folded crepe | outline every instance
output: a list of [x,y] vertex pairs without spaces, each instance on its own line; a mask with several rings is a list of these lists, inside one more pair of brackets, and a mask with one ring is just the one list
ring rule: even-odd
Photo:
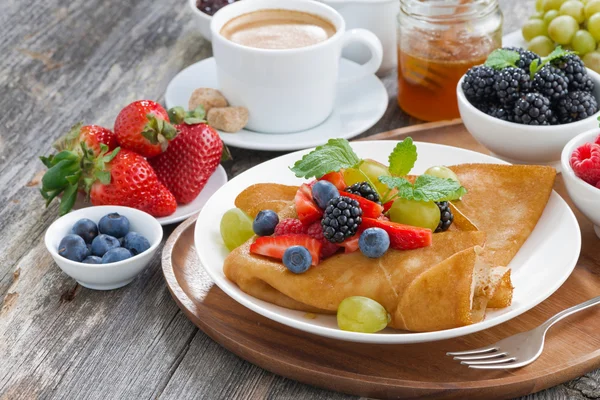
[[[388,250],[385,255],[377,259],[368,259],[359,252],[334,255],[302,274],[293,274],[278,260],[249,253],[249,248],[253,238],[230,253],[224,263],[224,274],[245,292],[260,299],[291,309],[321,313],[335,313],[340,302],[349,296],[366,296],[382,304],[391,315],[389,327],[411,331],[434,331],[462,326],[482,321],[488,308],[509,306],[513,295],[508,264],[534,228],[545,207],[552,189],[555,173],[552,168],[528,166],[500,166],[485,164],[464,164],[452,168],[468,191],[462,201],[457,201],[454,206],[457,217],[452,230],[434,235],[431,247],[407,251]],[[280,218],[294,217],[293,197],[294,187],[269,184],[252,185],[236,199],[236,205],[251,215],[277,204]]]

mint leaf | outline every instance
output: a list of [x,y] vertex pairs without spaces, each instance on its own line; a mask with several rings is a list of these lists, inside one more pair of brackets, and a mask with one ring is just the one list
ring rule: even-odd
[[379,181],[385,184],[391,189],[398,189],[396,197],[418,201],[450,201],[458,199],[468,192],[456,181],[449,179],[443,179],[428,175],[421,175],[416,180],[414,185],[404,178],[383,176],[379,177]]
[[508,67],[516,67],[516,62],[521,58],[518,52],[511,50],[500,49],[496,49],[489,55],[484,65],[498,70]]
[[575,54],[577,53],[569,50],[561,49],[563,48],[559,45],[547,56],[543,58],[543,62],[542,64],[544,65],[553,61],[564,57],[570,54]]
[[392,175],[401,176],[407,175],[414,166],[417,159],[417,149],[411,137],[407,137],[402,141],[397,144],[388,159],[389,165],[389,170]]
[[349,168],[357,166],[361,160],[354,152],[350,146],[348,141],[344,139],[330,139],[325,145],[319,146],[311,152],[305,155],[290,168],[293,173],[298,177],[306,178],[306,179],[314,177],[319,178],[327,173],[345,168]]

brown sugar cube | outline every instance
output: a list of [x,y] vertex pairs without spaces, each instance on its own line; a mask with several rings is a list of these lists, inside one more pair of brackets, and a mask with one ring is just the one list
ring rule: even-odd
[[189,110],[194,110],[199,106],[197,105],[202,105],[207,113],[211,108],[216,107],[227,107],[228,103],[224,96],[218,90],[210,88],[199,88],[194,90],[189,100],[189,105],[188,103]]
[[207,114],[207,118],[208,124],[219,130],[226,132],[233,133],[240,131],[247,124],[249,116],[248,109],[244,107],[223,107],[221,108],[212,108]]

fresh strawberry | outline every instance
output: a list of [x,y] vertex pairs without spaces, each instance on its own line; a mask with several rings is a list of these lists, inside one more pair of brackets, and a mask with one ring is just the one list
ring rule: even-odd
[[147,100],[140,100],[132,103],[123,108],[118,115],[115,121],[114,130],[119,143],[122,148],[136,152],[147,158],[156,156],[167,149],[168,141],[174,139],[177,134],[176,128],[169,123],[168,115],[164,108],[159,104],[153,101]]
[[[194,200],[205,186],[208,180],[220,163],[223,149],[223,144],[217,132],[203,121],[204,112],[195,117],[193,112],[186,116],[179,116],[178,110],[169,110],[173,122],[184,122],[175,126],[180,133],[170,142],[166,151],[149,160],[159,179],[175,197],[179,204],[187,204]],[[185,113],[182,108],[179,112]]]
[[333,184],[337,189],[341,191],[345,189],[347,187],[346,186],[343,175],[341,172],[329,172],[320,178],[319,180],[326,180]]
[[359,249],[360,230],[356,235],[353,236],[338,244],[339,246],[344,248],[344,252],[347,253],[351,253]]
[[307,234],[307,229],[303,223],[299,219],[293,218],[287,218],[280,221],[275,228],[274,236],[279,236],[289,234]]
[[394,200],[391,200],[383,204],[383,211],[384,213],[388,212],[391,208],[393,204]]
[[390,240],[390,247],[397,250],[410,250],[430,246],[432,242],[432,231],[429,229],[421,228],[370,218],[363,218],[361,229],[376,227],[384,229],[388,233]]
[[322,245],[320,255],[322,259],[329,257],[337,252],[339,248],[335,243],[330,242],[324,237],[322,227],[320,221],[316,221],[307,228],[307,234],[311,237],[319,241]]
[[378,218],[383,213],[384,207],[381,205],[372,201],[368,200],[363,197],[346,192],[345,192],[340,195],[356,200],[359,204],[363,212],[363,218]]
[[574,150],[571,156],[570,163],[576,176],[577,176],[586,182],[593,185],[600,181],[600,144],[586,143]]
[[312,265],[317,265],[319,262],[319,256],[321,249],[321,244],[318,240],[314,239],[307,235],[284,235],[280,236],[268,236],[258,237],[255,242],[250,245],[250,252],[252,253],[279,259],[282,259],[285,251],[289,247],[297,245],[304,246],[310,253],[312,257]]
[[295,197],[295,206],[298,217],[303,224],[307,226],[321,218],[323,214],[323,212],[315,203],[312,198],[312,192],[310,187],[306,184],[302,184],[298,190]]
[[84,145],[97,156],[100,152],[100,145],[105,144],[108,148],[110,152],[118,146],[116,135],[108,129],[97,125],[83,125],[81,122],[72,127],[68,133],[56,141],[53,146],[56,149],[60,152],[66,150],[82,153],[82,144]]

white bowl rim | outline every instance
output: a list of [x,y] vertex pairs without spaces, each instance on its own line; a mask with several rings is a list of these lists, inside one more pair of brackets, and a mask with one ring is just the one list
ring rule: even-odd
[[585,138],[587,142],[593,143],[596,137],[600,136],[600,128],[595,128],[581,133],[569,141],[565,146],[561,154],[561,161],[562,173],[573,181],[581,190],[585,190],[591,195],[596,196],[600,194],[600,190],[577,176],[570,164],[571,155],[575,149],[576,146],[582,145],[581,140]]
[[[58,257],[67,264],[74,267],[106,268],[124,265],[145,255],[155,251],[162,241],[163,235],[163,229],[159,222],[152,216],[146,212],[129,207],[108,205],[106,206],[100,206],[88,207],[73,211],[57,219],[47,228],[44,239],[46,247],[54,258]],[[134,214],[138,212],[141,218],[148,219],[150,225],[154,225],[154,227],[159,232],[159,236],[155,243],[152,243],[149,249],[141,253],[124,260],[112,263],[104,264],[89,264],[70,260],[60,255],[54,247],[50,245],[50,237],[49,233],[53,228],[55,228],[58,221],[65,217],[76,213],[84,215],[86,210],[97,209],[100,208],[117,211],[122,210],[120,214],[127,216],[125,213],[133,212]]]
[[196,3],[197,0],[189,0],[188,3],[190,6],[192,10],[195,14],[209,21],[212,19],[212,16],[207,14],[203,12],[197,8]]
[[[541,136],[546,135],[550,132],[555,133],[564,133],[565,136],[569,136],[572,134],[572,130],[575,130],[586,124],[591,119],[598,119],[600,116],[600,110],[594,114],[582,120],[566,124],[554,125],[546,125],[542,126],[536,125],[526,125],[513,122],[504,121],[500,119],[492,117],[479,110],[467,100],[462,89],[462,83],[466,74],[459,79],[456,90],[458,101],[466,105],[468,109],[475,113],[479,114],[490,123],[494,123],[507,128],[513,128],[517,127],[521,130],[527,131],[528,133],[537,134]],[[600,85],[600,74],[588,68],[586,68],[588,74],[593,80],[595,85]],[[600,107],[600,99],[596,98],[597,101]],[[571,128],[566,130],[565,127]]]

